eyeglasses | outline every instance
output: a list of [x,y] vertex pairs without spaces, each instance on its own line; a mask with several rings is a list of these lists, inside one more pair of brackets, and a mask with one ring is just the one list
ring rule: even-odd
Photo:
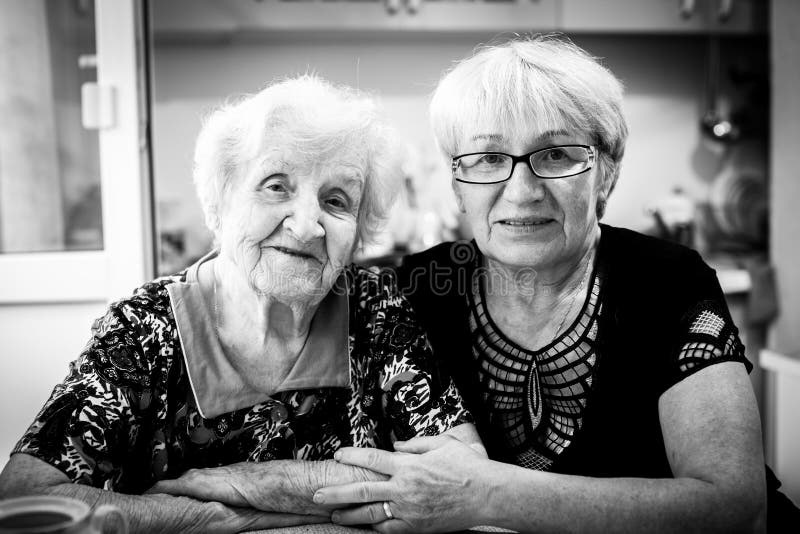
[[596,147],[585,145],[561,145],[536,150],[527,154],[516,156],[499,152],[478,152],[459,155],[452,158],[452,170],[454,179],[460,182],[475,184],[495,184],[509,180],[517,163],[522,162],[527,163],[533,174],[543,179],[558,179],[577,175],[592,169],[596,159]]

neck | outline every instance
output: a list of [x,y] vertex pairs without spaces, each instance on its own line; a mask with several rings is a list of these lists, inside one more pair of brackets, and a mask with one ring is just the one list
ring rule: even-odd
[[219,256],[207,263],[205,287],[210,299],[211,315],[215,325],[217,335],[227,358],[246,382],[261,390],[268,390],[281,383],[291,370],[300,354],[309,334],[312,320],[320,301],[308,301],[287,303],[271,296],[258,294],[237,271],[237,267]]
[[596,231],[590,232],[579,252],[552,266],[541,268],[510,266],[489,258],[485,258],[485,266],[488,272],[486,287],[487,294],[499,299],[522,306],[534,312],[552,310],[553,306],[571,298],[591,272],[600,235],[598,227]]
[[558,336],[575,318],[580,311],[590,278],[598,241],[599,233],[592,239],[588,239],[580,253],[570,259],[569,266],[559,269],[539,270],[511,267],[487,258],[485,265],[488,275],[485,279],[486,300],[490,315],[504,333],[518,344],[530,350],[536,350],[546,345]]

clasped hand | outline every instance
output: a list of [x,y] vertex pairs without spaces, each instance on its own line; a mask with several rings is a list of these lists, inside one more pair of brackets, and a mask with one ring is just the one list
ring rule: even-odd
[[328,517],[334,506],[314,503],[311,497],[317,489],[327,485],[337,485],[357,482],[386,480],[386,476],[369,470],[330,461],[277,460],[263,463],[243,462],[221,467],[189,470],[177,479],[159,481],[147,493],[158,493],[188,497],[204,501],[215,501],[231,507],[250,508],[266,512],[323,516]]
[[[474,476],[478,470],[487,468],[486,453],[481,445],[467,445],[450,435],[415,438],[405,442],[396,441],[394,453],[376,449],[345,447],[336,452],[335,459],[340,463],[363,468],[389,476],[388,480],[349,483],[324,487],[314,494],[314,502],[321,506],[340,508],[332,513],[332,521],[341,524],[371,524],[374,529],[384,533],[439,532],[465,529],[482,523],[480,514],[485,505],[482,488],[475,482],[482,478]],[[394,518],[388,518],[383,504],[386,500]]]

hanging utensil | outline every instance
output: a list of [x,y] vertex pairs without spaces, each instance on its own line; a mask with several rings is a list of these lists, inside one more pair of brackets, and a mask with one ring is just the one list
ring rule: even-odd
[[739,138],[740,130],[737,124],[732,119],[730,100],[720,93],[720,44],[718,35],[710,35],[708,42],[707,69],[707,109],[701,120],[701,130],[711,139],[722,142],[734,142]]

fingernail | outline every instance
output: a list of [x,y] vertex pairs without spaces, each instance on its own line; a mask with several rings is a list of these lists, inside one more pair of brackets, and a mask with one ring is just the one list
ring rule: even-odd
[[340,520],[340,513],[335,511],[331,514],[331,521],[334,523],[338,523]]
[[339,451],[337,450],[334,454],[334,459],[338,461],[339,460],[341,459],[341,451]]
[[315,492],[313,496],[313,501],[318,504],[320,504],[324,503],[325,499],[325,497],[323,493],[319,492]]

